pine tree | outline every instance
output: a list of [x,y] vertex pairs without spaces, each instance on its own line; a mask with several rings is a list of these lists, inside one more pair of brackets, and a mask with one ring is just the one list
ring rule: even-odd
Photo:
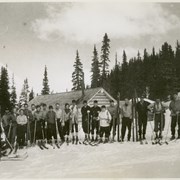
[[8,108],[10,111],[11,109],[10,95],[9,90],[9,81],[7,67],[5,68],[6,67],[1,67],[0,85],[0,98],[1,114],[3,114],[4,113],[6,108]]
[[41,92],[42,95],[46,95],[50,93],[50,89],[48,83],[48,78],[47,67],[45,66],[44,74],[43,83],[43,88]]
[[34,92],[32,88],[31,91],[29,95],[29,100],[30,102],[33,98],[34,100]]
[[17,97],[15,84],[14,79],[14,75],[13,73],[12,80],[11,92],[10,96],[11,106],[13,109],[16,105],[17,101]]
[[80,60],[79,53],[77,49],[75,61],[73,66],[74,68],[74,72],[72,74],[72,80],[73,86],[72,90],[78,90],[82,89],[83,73],[83,66]]
[[94,47],[93,56],[91,67],[92,65],[91,70],[92,74],[91,79],[91,88],[95,88],[100,86],[100,68],[99,68],[100,66],[98,58],[98,53],[95,45]]
[[23,87],[21,92],[20,97],[19,104],[22,105],[25,103],[27,103],[29,100],[29,88],[28,81],[27,77],[24,81]]
[[101,75],[101,84],[104,88],[106,86],[105,84],[107,76],[108,76],[109,72],[109,66],[110,58],[109,60],[110,46],[110,38],[109,40],[108,36],[106,32],[102,42],[101,53],[101,69],[102,67]]

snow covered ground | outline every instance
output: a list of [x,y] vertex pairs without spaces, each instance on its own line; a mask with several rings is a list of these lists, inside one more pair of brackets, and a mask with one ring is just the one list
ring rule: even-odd
[[[29,156],[25,161],[20,162],[0,162],[0,175],[1,179],[4,178],[75,178],[113,178],[147,178],[152,177],[163,178],[180,177],[180,141],[172,142],[167,145],[152,145],[150,142],[152,130],[151,129],[150,122],[148,122],[147,139],[150,143],[147,145],[140,145],[139,142],[134,143],[130,142],[108,144],[101,144],[97,147],[81,145],[74,145],[70,144],[68,147],[65,143],[60,149],[41,150],[37,147],[27,149]],[[169,112],[167,112],[166,121],[165,133],[167,132],[167,128],[169,124]],[[170,131],[169,130],[168,141],[170,136]]]

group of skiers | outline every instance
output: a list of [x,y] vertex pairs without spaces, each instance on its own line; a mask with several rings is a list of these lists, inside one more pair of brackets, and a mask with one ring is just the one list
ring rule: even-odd
[[[83,142],[85,144],[92,143],[113,142],[117,133],[117,126],[121,124],[121,140],[123,143],[126,131],[128,128],[127,141],[131,140],[131,133],[133,121],[133,114],[134,109],[137,114],[138,124],[137,122],[139,140],[146,140],[146,132],[148,117],[148,111],[152,112],[154,116],[154,131],[155,135],[154,139],[162,139],[162,131],[164,130],[165,122],[165,112],[168,107],[171,112],[171,133],[172,135],[171,140],[175,139],[175,131],[177,123],[178,125],[178,133],[177,138],[180,138],[180,101],[176,93],[174,94],[169,106],[163,103],[158,97],[155,102],[151,104],[145,101],[143,95],[140,99],[140,101],[135,104],[135,109],[133,104],[127,97],[122,105],[115,105],[114,101],[110,99],[110,106],[107,107],[104,105],[100,107],[96,99],[92,107],[89,106],[86,100],[83,101],[83,107],[81,108],[82,122],[82,128],[85,135]],[[80,112],[74,99],[71,105],[67,103],[61,108],[60,104],[56,102],[55,107],[51,106],[48,107],[43,103],[39,105],[32,104],[30,110],[28,104],[24,104],[24,107],[20,109],[14,108],[12,112],[7,109],[1,119],[1,132],[4,131],[7,140],[13,148],[16,143],[20,148],[24,146],[31,145],[38,143],[39,146],[44,146],[45,142],[50,144],[54,143],[58,144],[58,139],[60,139],[60,143],[67,142],[68,145],[70,142],[78,144],[79,140],[79,125],[80,123],[79,118]]]

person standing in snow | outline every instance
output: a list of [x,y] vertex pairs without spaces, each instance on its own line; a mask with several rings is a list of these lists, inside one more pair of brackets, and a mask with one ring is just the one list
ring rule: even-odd
[[[71,114],[71,122],[72,126],[71,130],[72,134],[72,143],[74,144],[75,141],[76,140],[76,144],[78,143],[78,109],[76,103],[76,101],[74,100],[72,100],[72,105],[70,106]],[[76,139],[75,138],[75,135],[74,130],[75,128],[76,135]]]
[[177,94],[174,94],[173,96],[173,100],[171,102],[169,106],[169,108],[171,112],[171,133],[172,135],[171,140],[175,139],[175,130],[177,123],[178,125],[178,137],[176,138],[180,139],[180,99],[179,99]]
[[138,118],[139,134],[139,139],[142,140],[142,139],[144,140],[146,139],[145,135],[146,135],[147,122],[147,118],[148,108],[149,103],[148,103],[144,101],[144,97],[142,95],[140,99],[141,100],[137,103],[136,108],[137,113],[138,111]]
[[122,113],[122,126],[121,131],[122,141],[124,141],[125,134],[126,132],[126,128],[128,128],[128,140],[129,142],[131,137],[131,133],[132,117],[132,104],[130,103],[128,98],[125,98],[125,103],[122,107],[121,109]]
[[114,141],[114,138],[116,134],[117,119],[117,106],[114,105],[114,101],[112,100],[110,100],[110,105],[107,109],[111,115],[112,119],[110,123],[110,124],[109,138],[112,130],[112,141]]
[[64,130],[65,140],[67,144],[69,144],[69,140],[70,130],[70,118],[71,112],[70,111],[70,107],[68,103],[67,104],[66,102],[65,107],[62,112],[62,125],[64,126]]
[[48,137],[47,138],[49,144],[51,141],[52,136],[55,140],[57,140],[56,127],[55,120],[56,122],[56,114],[53,110],[53,106],[50,105],[49,108],[49,110],[46,115],[47,129],[48,133]]
[[[149,109],[153,111],[154,115],[154,130],[156,137],[155,135],[155,140],[158,139],[162,139],[162,131],[164,130],[165,124],[165,118],[164,114],[166,109],[165,105],[163,104],[159,98],[156,98],[156,99],[155,103],[149,105],[148,108]],[[159,131],[159,135],[158,133]]]
[[46,121],[47,111],[48,113],[47,109],[47,105],[43,103],[41,106],[41,108],[42,120],[44,135],[45,139],[47,140],[47,123]]
[[101,108],[101,112],[99,112],[98,118],[100,122],[100,144],[102,141],[103,136],[105,133],[105,139],[104,143],[107,143],[109,139],[109,134],[110,128],[111,118],[112,118],[110,113],[109,112],[106,108],[107,107],[103,105]]
[[17,118],[17,143],[20,148],[24,146],[25,144],[25,135],[27,132],[27,123],[28,121],[26,115],[24,115],[24,110],[22,109],[20,109],[19,113],[20,113],[18,117]]
[[36,129],[35,130],[35,142],[36,140],[38,141],[38,145],[41,146],[43,143],[43,137],[44,139],[43,135],[44,137],[43,132],[42,118],[42,114],[41,109],[39,105],[36,106],[36,111],[34,113],[33,117]]
[[2,124],[6,137],[8,138],[9,131],[10,129],[10,125],[11,115],[8,108],[5,110],[5,113],[2,117]]
[[[95,141],[98,141],[99,131],[99,126],[100,128],[99,124],[99,120],[98,119],[99,113],[101,110],[102,109],[98,106],[98,102],[96,99],[94,102],[94,105],[91,109],[92,124],[91,130],[92,140],[91,138],[92,143],[95,139]],[[94,132],[96,129],[96,137],[94,140]]]
[[59,134],[62,142],[64,142],[64,133],[63,129],[64,127],[62,123],[62,110],[60,108],[60,104],[58,103],[56,103],[55,107],[56,119],[58,127]]

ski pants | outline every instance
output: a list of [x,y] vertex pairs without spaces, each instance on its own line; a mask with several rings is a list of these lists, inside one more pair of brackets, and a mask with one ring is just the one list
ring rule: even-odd
[[171,123],[171,132],[172,136],[175,136],[175,130],[177,123],[178,125],[178,136],[180,136],[180,115],[176,116],[172,116]]
[[15,143],[15,139],[17,132],[17,125],[12,125],[9,139],[11,144],[13,145]]
[[7,138],[8,138],[9,127],[11,126],[8,125],[4,127],[2,128],[4,128],[4,132]]
[[89,134],[90,132],[90,123],[87,121],[89,121],[87,117],[88,116],[83,116],[82,119],[82,125],[83,131],[85,134]]
[[140,138],[142,135],[142,133],[144,137],[146,133],[147,123],[147,115],[139,115],[138,118],[139,133]]
[[65,121],[64,131],[64,135],[68,135],[69,137],[70,131],[70,120],[66,120],[68,121]]
[[105,133],[105,138],[108,138],[109,136],[110,127],[109,126],[105,127],[102,127],[101,125],[100,130],[100,138],[102,138]]
[[57,139],[56,128],[55,124],[49,123],[47,125],[47,140],[51,140],[51,139],[53,135],[54,139]]
[[72,125],[72,127],[71,132],[74,133],[74,128],[75,130],[75,132],[78,133],[78,123],[76,122],[75,121]]
[[31,143],[33,143],[34,137],[34,132],[35,122],[33,120],[30,124],[30,128],[31,138]]
[[130,140],[131,136],[131,131],[132,119],[131,119],[127,117],[123,117],[122,120],[122,129],[121,127],[122,140],[124,140],[124,137],[126,132],[126,128],[128,128],[128,140]]
[[160,133],[164,130],[165,122],[164,114],[158,113],[160,114],[155,114],[154,126],[154,130],[157,134],[158,131],[160,131]]
[[64,140],[64,126],[62,126],[62,122],[61,124],[60,119],[57,119],[58,130],[61,140]]
[[17,142],[19,145],[20,146],[24,146],[25,144],[25,135],[27,132],[27,125],[17,125]]
[[36,140],[42,140],[43,138],[43,132],[44,134],[41,121],[37,121],[36,124]]
[[99,135],[99,131],[100,125],[99,124],[99,120],[97,120],[93,119],[92,121],[92,125],[91,134],[94,135],[94,131],[96,130],[96,136]]
[[[109,136],[112,130],[113,130],[113,136],[117,135],[116,134],[117,118],[114,118],[112,115],[112,121],[111,119],[110,125]],[[114,127],[113,124],[113,120],[114,122]]]

